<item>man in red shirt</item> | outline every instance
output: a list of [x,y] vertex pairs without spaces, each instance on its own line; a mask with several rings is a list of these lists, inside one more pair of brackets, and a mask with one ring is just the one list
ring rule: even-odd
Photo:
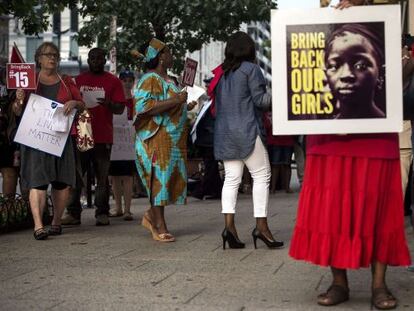
[[[111,148],[113,141],[113,114],[122,114],[126,103],[122,83],[117,77],[103,70],[106,62],[105,51],[99,48],[92,48],[88,54],[88,59],[89,71],[81,74],[76,79],[76,83],[80,90],[84,101],[90,112],[92,117],[92,130],[95,142],[95,147],[87,152],[80,153],[83,174],[86,170],[87,166],[92,162],[97,180],[97,185],[95,189],[96,225],[109,225],[109,189],[108,176],[110,161]],[[80,224],[80,215],[82,210],[80,202],[81,186],[73,190],[72,196],[67,208],[67,214],[62,220],[62,224]],[[77,184],[81,185],[81,181]]]

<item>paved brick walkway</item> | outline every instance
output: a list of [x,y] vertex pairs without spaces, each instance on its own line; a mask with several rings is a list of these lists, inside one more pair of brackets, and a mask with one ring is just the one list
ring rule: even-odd
[[[0,235],[0,310],[328,310],[315,304],[315,296],[329,285],[329,270],[292,260],[287,256],[288,246],[280,250],[267,250],[263,243],[258,250],[254,250],[250,234],[254,226],[250,196],[241,195],[236,219],[240,237],[246,244],[246,248],[241,250],[223,250],[220,235],[223,225],[219,201],[201,201],[190,199],[187,207],[170,207],[166,213],[170,230],[176,235],[177,243],[163,244],[153,241],[147,231],[137,223],[148,203],[145,199],[133,200],[134,222],[125,222],[121,218],[111,219],[110,227],[95,227],[92,209],[84,210],[81,226],[64,229],[64,235],[44,241],[35,241],[30,230]],[[272,196],[269,221],[275,235],[288,243],[294,223],[298,193],[288,194],[280,192]],[[370,272],[366,269],[350,273],[351,301],[331,310],[370,310]],[[414,274],[403,268],[389,268],[389,284],[400,301],[400,310],[414,310]],[[407,225],[408,239],[414,254],[414,235]]]

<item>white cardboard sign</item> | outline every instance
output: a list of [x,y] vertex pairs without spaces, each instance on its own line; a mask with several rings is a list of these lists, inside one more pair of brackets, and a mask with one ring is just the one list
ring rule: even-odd
[[135,160],[136,158],[135,149],[134,145],[135,131],[133,126],[132,121],[129,121],[125,124],[114,124],[113,129],[113,143],[112,147],[110,161],[128,160]]
[[61,113],[63,105],[59,103],[35,94],[31,94],[29,98],[20,123],[14,140],[16,142],[24,145],[56,156],[61,157],[65,145],[73,122],[76,111],[75,109],[69,116],[63,116]]

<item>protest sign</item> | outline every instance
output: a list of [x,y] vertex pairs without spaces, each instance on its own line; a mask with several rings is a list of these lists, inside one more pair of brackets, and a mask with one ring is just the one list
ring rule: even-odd
[[36,72],[35,68],[36,68],[34,63],[6,63],[7,81],[7,89],[17,89],[19,88],[24,89],[36,89]]
[[[59,157],[61,156],[69,134],[76,111],[74,109],[69,116],[63,117],[59,108],[63,108],[63,105],[59,103],[32,93],[29,98],[17,131],[14,141],[24,145]],[[56,110],[58,112],[55,117]],[[53,129],[59,129],[57,131]]]
[[189,103],[193,101],[197,101],[200,97],[206,93],[206,90],[200,86],[194,85],[191,87],[186,87],[186,90],[188,94],[187,99],[187,103]]
[[99,87],[81,86],[80,90],[82,97],[83,100],[87,108],[93,108],[99,106],[98,99],[101,98],[105,98],[105,91],[103,87]]
[[337,10],[333,8],[297,10],[273,10],[271,23],[272,31],[272,59],[277,61],[272,63],[273,83],[272,93],[273,101],[273,131],[274,135],[293,134],[366,133],[383,132],[399,132],[402,128],[402,103],[400,10],[399,6],[354,7],[344,10]]
[[128,119],[128,110],[129,109],[125,108],[122,114],[114,114],[113,117],[113,126],[120,126],[128,124],[129,120]]
[[195,78],[198,62],[192,59],[188,58],[186,58],[184,68],[182,83],[184,85],[191,86],[191,88],[194,84]]
[[132,121],[129,121],[125,124],[120,123],[114,124],[113,129],[113,142],[110,159],[111,161],[128,160],[135,160],[136,157],[135,152],[134,142],[135,136],[135,131],[133,126]]
[[205,102],[203,106],[199,112],[190,133],[192,142],[195,143],[195,142],[197,138],[197,127],[199,123],[203,118],[212,104],[212,100],[207,101],[209,102]]

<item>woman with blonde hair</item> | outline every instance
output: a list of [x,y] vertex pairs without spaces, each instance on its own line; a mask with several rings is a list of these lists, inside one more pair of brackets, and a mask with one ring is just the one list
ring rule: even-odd
[[[44,240],[50,235],[58,235],[62,234],[61,218],[69,196],[70,187],[75,185],[75,175],[76,169],[74,147],[71,135],[69,135],[63,150],[62,156],[58,157],[27,146],[21,145],[21,180],[22,188],[29,189],[29,200],[34,222],[34,239],[39,240]],[[58,73],[58,66],[60,59],[59,49],[52,42],[45,42],[38,47],[35,54],[35,60],[39,70],[37,78],[37,87],[34,93],[63,104],[65,115],[69,115],[73,109],[83,110],[84,106],[78,89],[70,77],[62,76]],[[52,199],[54,208],[52,224],[49,230],[45,230],[42,220],[43,212],[46,206],[47,190],[50,183],[52,187]],[[16,115],[20,116],[25,109],[25,105],[30,94],[18,89],[16,93],[16,99],[12,106]]]

